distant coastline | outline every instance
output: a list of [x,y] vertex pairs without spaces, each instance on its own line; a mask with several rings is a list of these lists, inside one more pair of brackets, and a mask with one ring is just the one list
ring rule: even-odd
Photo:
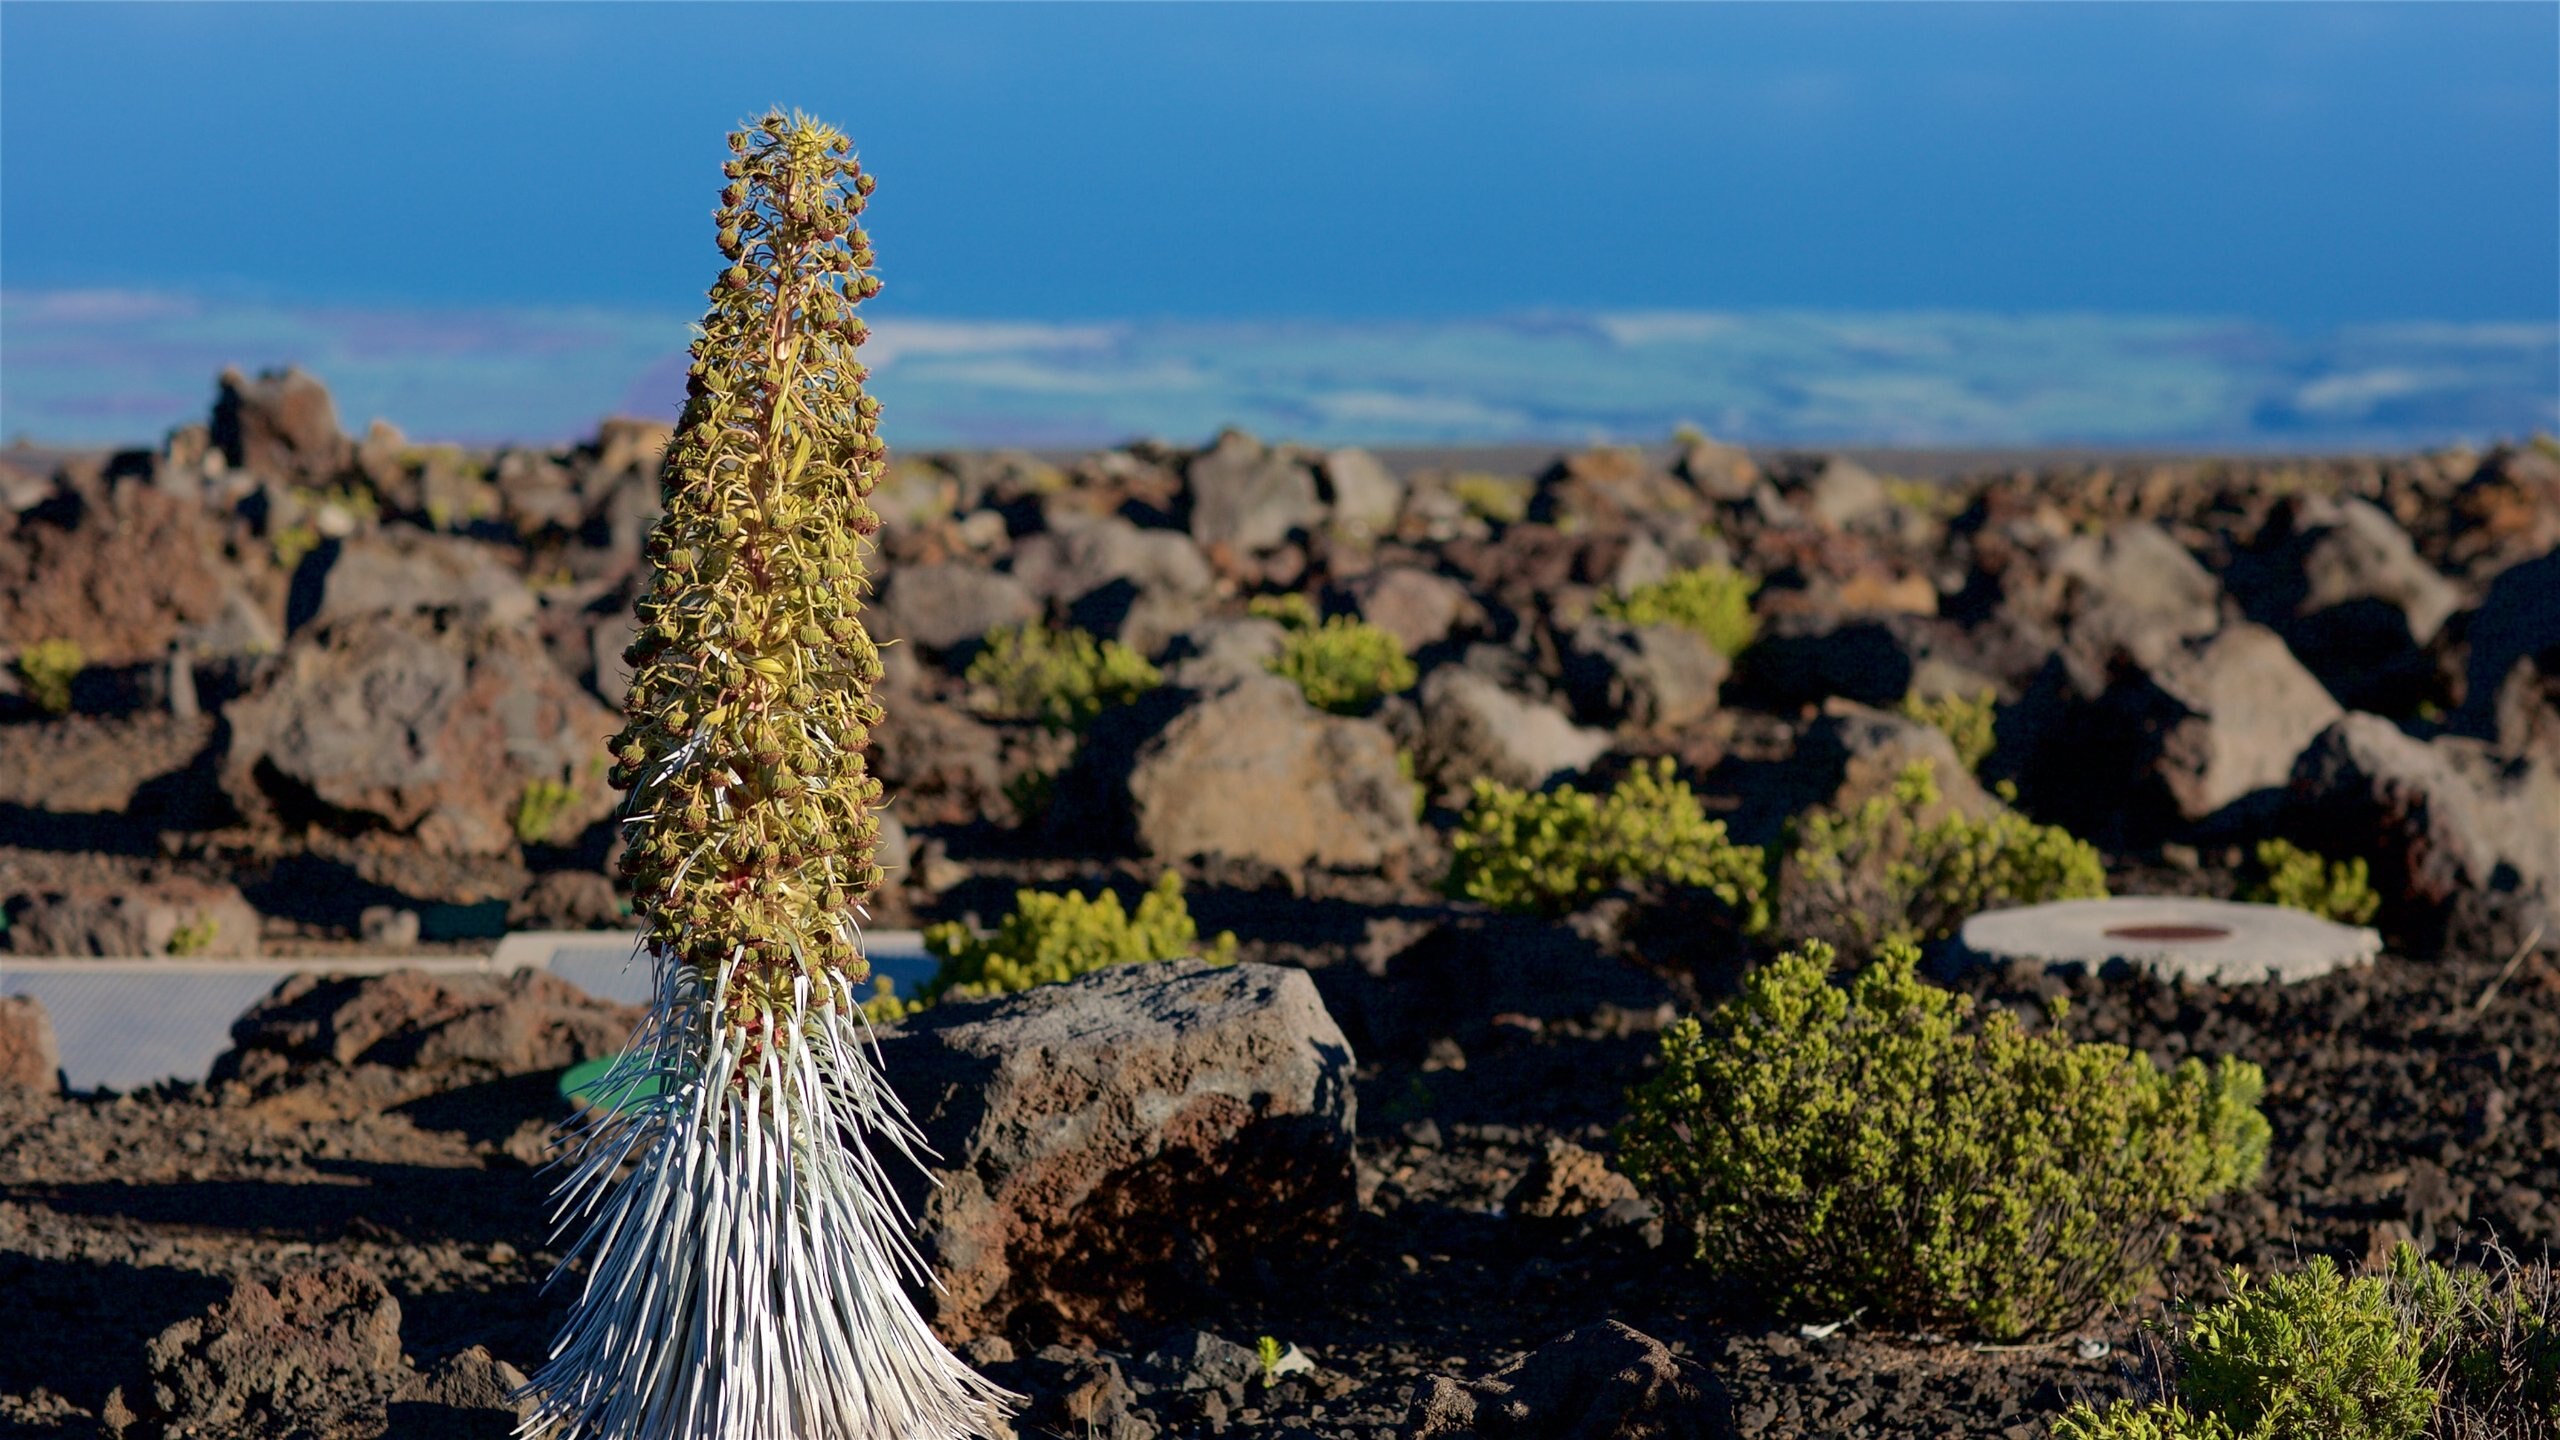
[[[1298,441],[1398,446],[1660,440],[1684,422],[1750,445],[2327,453],[2418,449],[2560,430],[2560,323],[2389,324],[2304,334],[2239,319],[2059,314],[1736,312],[1545,313],[1469,319],[1388,321],[1009,323],[906,317],[882,305],[868,350],[892,443],[911,448],[1082,448],[1149,436],[1194,442],[1227,424]],[[589,433],[607,412],[670,417],[681,396],[683,316],[587,309],[442,310],[313,306],[116,291],[0,292],[0,437],[68,447],[144,443],[203,415],[217,370],[299,364],[329,382],[350,431],[381,417],[416,437],[472,443],[555,443]]]

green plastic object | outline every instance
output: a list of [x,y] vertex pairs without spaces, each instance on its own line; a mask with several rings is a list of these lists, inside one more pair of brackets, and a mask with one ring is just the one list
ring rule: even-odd
[[645,1075],[608,1089],[605,1084],[608,1074],[621,1057],[616,1054],[594,1058],[569,1067],[560,1077],[558,1088],[562,1097],[581,1107],[626,1110],[636,1109],[641,1103],[656,1096],[663,1086],[657,1075]]

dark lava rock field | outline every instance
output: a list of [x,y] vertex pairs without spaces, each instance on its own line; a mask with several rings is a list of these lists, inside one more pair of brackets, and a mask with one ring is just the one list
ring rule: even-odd
[[[945,1185],[933,1253],[951,1259],[945,1338],[1029,1402],[1025,1435],[2038,1437],[2072,1400],[2145,1393],[2170,1307],[2320,1254],[2360,1268],[2406,1238],[2443,1260],[2545,1253],[2560,1229],[2560,460],[2546,444],[2400,457],[1982,459],[1753,453],[1709,442],[1549,453],[1318,451],[1227,433],[1200,450],[1147,442],[1092,455],[898,455],[876,502],[886,520],[867,619],[892,659],[873,765],[894,799],[879,924],[1000,919],[1018,887],[1144,890],[1172,868],[1204,933],[1235,932],[1239,970],[1168,969],[1201,1016],[1157,1049],[1067,1057],[1117,1118],[1069,1142],[1077,1093],[1000,1061],[1064,1004],[1145,1038],[1127,976],[926,1014],[885,1044],[947,1112],[1012,1106],[1023,1136],[969,1150],[974,1174],[1078,1176],[1075,1204],[1033,1184]],[[506,929],[626,926],[602,744],[615,727],[665,427],[613,420],[581,447],[487,453],[341,429],[317,380],[232,375],[208,423],[113,455],[0,450],[0,655],[78,647],[59,695],[25,663],[0,675],[0,954],[201,957],[484,953]],[[1950,983],[2026,1014],[2065,993],[2070,1031],[2174,1059],[2235,1054],[2264,1066],[2274,1151],[2263,1179],[2197,1214],[2150,1294],[2016,1346],[1789,1319],[1692,1264],[1611,1159],[1614,1130],[1667,1022],[1715,1004],[1766,951],[1672,893],[1616,893],[1557,921],[1498,915],[1441,888],[1471,781],[1598,786],[1664,758],[1742,842],[1777,846],[1802,814],[1873,792],[1878,769],[1953,753],[1898,706],[1987,693],[1998,718],[1976,787],[2099,845],[2114,894],[2234,895],[2262,838],[2366,861],[2381,901],[2382,958],[2287,987],[1974,969]],[[496,1437],[565,1307],[543,1205],[561,1068],[613,1048],[634,1017],[546,975],[452,981],[298,979],[243,1020],[212,1078],[129,1094],[59,1094],[26,1007],[0,1007],[0,1433]],[[993,717],[965,672],[990,628],[1034,619],[1078,627],[1148,655],[1167,684],[1078,733]],[[1393,633],[1419,678],[1363,715],[1327,714],[1269,673],[1284,595]],[[1759,638],[1736,656],[1608,617],[1603,599],[1705,565],[1751,576]],[[1214,1071],[1265,1111],[1154,1105]],[[1325,1065],[1280,1065],[1270,1035],[1312,1038]]]

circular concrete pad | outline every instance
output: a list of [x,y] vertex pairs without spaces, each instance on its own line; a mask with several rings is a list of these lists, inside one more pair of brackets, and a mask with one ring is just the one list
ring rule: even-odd
[[1964,922],[1957,941],[1962,962],[1970,964],[2034,961],[2056,968],[2137,968],[2158,977],[2244,983],[2271,979],[2289,984],[2369,961],[2381,950],[2380,936],[2372,929],[2337,924],[2306,912],[2276,906],[2177,897],[2128,897],[2099,900],[2077,900],[1981,913]]

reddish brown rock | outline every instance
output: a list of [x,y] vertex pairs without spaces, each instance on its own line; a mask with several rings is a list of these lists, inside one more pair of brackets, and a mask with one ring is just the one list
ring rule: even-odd
[[570,836],[610,811],[615,798],[601,779],[616,718],[555,664],[537,639],[519,631],[468,623],[441,626],[425,617],[378,614],[303,633],[257,689],[225,709],[233,739],[221,773],[223,789],[244,812],[297,820],[324,819],[408,835],[432,855],[497,855],[514,849],[528,796],[537,784],[568,787],[566,797],[539,814],[545,837]]
[[1566,1141],[1550,1138],[1541,1156],[1510,1194],[1507,1205],[1514,1214],[1533,1219],[1575,1219],[1640,1197],[1632,1180],[1610,1168],[1602,1156]]
[[42,640],[69,640],[80,646],[90,664],[120,664],[159,658],[185,626],[215,619],[227,593],[217,555],[218,539],[201,506],[145,485],[129,483],[82,492],[67,492],[0,525],[0,652],[11,653]]
[[1730,1398],[1712,1372],[1673,1353],[1659,1341],[1616,1321],[1604,1321],[1569,1333],[1474,1383],[1437,1375],[1416,1402],[1407,1432],[1416,1440],[1717,1440],[1737,1433]]
[[127,886],[83,884],[22,894],[6,900],[9,926],[0,936],[0,949],[23,955],[113,957],[241,958],[259,955],[263,921],[236,887],[178,876]]
[[233,1025],[234,1049],[217,1060],[213,1074],[269,1088],[322,1071],[367,1066],[409,1072],[427,1089],[558,1069],[616,1051],[627,1042],[643,1010],[599,1000],[547,971],[529,970],[505,975],[406,970],[362,978],[295,975]]
[[902,1180],[942,1289],[924,1298],[940,1332],[955,1340],[992,1332],[1119,1339],[1198,1308],[1212,1288],[1267,1256],[1309,1254],[1331,1242],[1353,1203],[1351,1052],[1304,971],[1248,964],[1223,968],[1188,961],[1120,967],[991,1001],[943,1004],[881,1037],[885,1069],[936,1152],[938,1188]]
[[212,417],[211,437],[231,466],[271,480],[307,484],[325,482],[344,472],[354,460],[355,446],[340,430],[334,402],[322,382],[295,368],[263,372],[253,381],[234,368],[223,371]]
[[1185,710],[1139,751],[1127,788],[1138,843],[1151,854],[1176,858],[1207,854],[1257,859],[1283,868],[1314,864],[1350,868],[1376,867],[1409,850],[1419,837],[1411,784],[1398,767],[1394,739],[1376,723],[1319,713],[1287,680],[1267,675],[1247,678]]
[[110,1395],[105,1418],[111,1434],[142,1437],[381,1433],[388,1398],[410,1378],[401,1347],[399,1302],[368,1268],[352,1264],[290,1273],[272,1285],[243,1279],[204,1315],[180,1321],[149,1342],[147,1382]]
[[44,1007],[32,997],[0,996],[0,1091],[15,1090],[46,1094],[58,1093],[60,1086],[60,1058],[55,1033]]

